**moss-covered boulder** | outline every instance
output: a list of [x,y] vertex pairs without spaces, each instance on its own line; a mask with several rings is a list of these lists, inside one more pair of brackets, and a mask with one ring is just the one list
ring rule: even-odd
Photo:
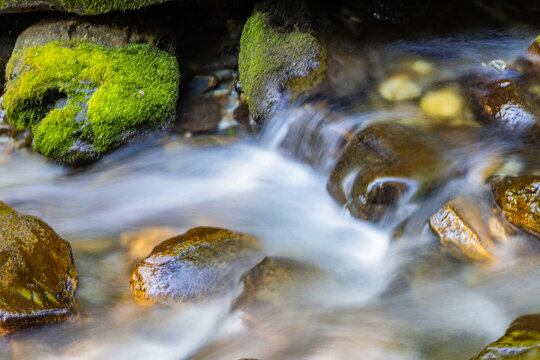
[[242,91],[246,94],[251,114],[256,121],[263,121],[275,111],[281,100],[284,93],[289,97],[294,98],[311,89],[322,82],[327,68],[326,63],[326,51],[311,31],[287,30],[270,25],[268,13],[256,10],[245,24],[240,41],[239,68],[240,80]]
[[33,11],[44,10],[52,10],[65,11],[75,13],[82,15],[93,15],[106,13],[112,11],[121,11],[136,10],[148,6],[163,3],[171,0],[0,0],[0,13],[9,13]]
[[491,184],[496,203],[500,207],[505,218],[514,225],[530,233],[540,237],[540,176],[530,175],[526,175],[516,177],[510,176],[502,178],[496,178],[492,179]]
[[178,96],[179,76],[178,64],[174,56],[148,44],[126,44],[121,42],[119,47],[112,46],[106,31],[85,32],[72,30],[70,39],[65,39],[62,32],[58,32],[59,40],[40,45],[26,46],[19,41],[7,67],[7,81],[4,102],[7,120],[17,127],[30,129],[33,137],[33,146],[37,151],[50,158],[63,163],[79,163],[93,161],[105,153],[121,145],[130,139],[147,131],[162,128],[168,125],[174,116]]
[[74,265],[70,245],[56,234],[47,224],[35,217],[24,215],[14,210],[0,201],[0,334],[8,333],[32,326],[65,320],[71,315],[71,307],[74,300],[73,296],[77,285],[78,277]]
[[448,153],[452,146],[443,138],[416,127],[393,123],[377,123],[356,134],[348,143],[332,170],[327,186],[330,195],[341,204],[346,205],[354,217],[378,222],[383,216],[400,198],[407,197],[429,190],[453,175],[460,173],[460,168],[454,165]]
[[496,257],[495,247],[497,243],[505,241],[512,230],[496,209],[483,199],[464,197],[459,197],[448,202],[430,218],[430,226],[439,237],[442,245],[453,255],[458,258],[474,261],[493,261]]
[[540,314],[522,316],[516,319],[510,326],[504,335],[499,339],[485,348],[479,355],[470,360],[486,360],[490,359],[511,360],[531,360],[540,359]]
[[181,302],[189,302],[202,300],[225,293],[235,287],[243,272],[255,264],[260,258],[262,247],[262,243],[255,237],[218,228],[204,227],[198,227],[190,230],[183,235],[177,236],[163,242],[154,248],[151,254],[139,262],[132,271],[130,282],[131,289],[138,303],[142,305],[151,305],[169,300]]

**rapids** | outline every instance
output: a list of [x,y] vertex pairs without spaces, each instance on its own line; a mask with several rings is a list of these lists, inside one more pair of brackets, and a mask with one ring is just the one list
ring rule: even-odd
[[[256,138],[250,136],[190,138],[166,134],[120,149],[88,168],[72,169],[49,163],[33,152],[21,151],[0,157],[0,199],[20,211],[40,217],[72,244],[80,281],[77,297],[77,316],[67,322],[0,338],[0,357],[7,359],[210,359],[258,358],[263,359],[467,359],[503,334],[509,323],[520,314],[539,312],[537,297],[540,286],[540,270],[534,260],[520,257],[512,246],[502,248],[502,261],[484,268],[455,261],[444,254],[424,220],[450,195],[474,193],[485,187],[474,175],[455,179],[423,203],[401,204],[396,217],[375,225],[355,219],[331,199],[326,190],[327,177],[336,157],[327,150],[343,147],[340,135],[374,121],[407,116],[410,109],[378,108],[366,103],[350,108],[338,122],[326,123],[324,113],[297,101],[283,106]],[[217,226],[253,234],[265,243],[268,254],[309,261],[327,271],[335,280],[336,286],[310,289],[307,305],[290,312],[268,314],[253,330],[245,327],[240,311],[230,312],[231,305],[241,290],[241,285],[230,295],[207,303],[152,309],[136,307],[129,292],[129,271],[133,263],[118,240],[121,233],[156,226],[170,227],[178,234],[198,225]],[[439,81],[449,81],[496,58],[511,61],[523,51],[539,32],[535,29],[515,28],[503,31],[473,30],[444,38],[425,38],[372,45],[384,69],[398,56],[424,58],[437,64]],[[467,159],[480,168],[493,149],[509,149],[506,141],[487,136],[477,147],[484,150]],[[414,227],[401,239],[392,241],[392,231],[401,218],[412,214]],[[315,128],[323,134],[315,149],[311,144],[307,130]],[[455,162],[464,161],[463,152],[455,152]],[[301,160],[309,153],[311,165]],[[332,111],[341,105],[326,104]],[[512,159],[512,155],[503,151],[501,156]]]

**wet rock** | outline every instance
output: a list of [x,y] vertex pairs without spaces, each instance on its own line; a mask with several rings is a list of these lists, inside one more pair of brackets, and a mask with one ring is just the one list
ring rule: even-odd
[[175,130],[181,133],[189,133],[193,134],[208,133],[214,133],[218,131],[220,122],[222,118],[222,108],[217,97],[210,95],[187,98],[181,101],[181,111],[179,114],[179,120],[175,128]]
[[62,239],[46,224],[37,218],[19,213],[0,201],[0,334],[8,333],[32,326],[66,320],[71,314],[71,307],[74,300],[73,296],[77,285],[78,277],[74,265],[70,245]]
[[218,77],[211,75],[195,75],[190,81],[188,85],[188,90],[190,94],[200,95],[206,92],[215,88],[218,84]]
[[503,178],[497,177],[491,181],[492,190],[497,204],[501,209],[504,216],[510,223],[536,236],[540,236],[540,176],[529,175],[515,177],[509,176]]
[[444,88],[438,90],[430,91],[425,94],[420,101],[420,105],[424,113],[429,116],[438,119],[443,119],[454,118],[459,116],[464,106],[464,98],[458,93],[456,89],[448,88]]
[[90,15],[103,14],[112,11],[126,11],[139,9],[148,6],[162,3],[169,0],[143,0],[127,1],[79,0],[4,0],[0,2],[0,14],[5,13],[13,13],[33,11],[44,11],[55,10],[76,13],[82,15]]
[[510,326],[504,335],[499,339],[485,348],[479,355],[471,359],[472,360],[504,359],[511,360],[531,360],[540,358],[540,314],[522,316],[516,319]]
[[392,123],[378,123],[356,134],[349,142],[333,168],[327,184],[328,193],[338,202],[347,206],[353,216],[373,221],[379,221],[387,211],[400,199],[406,199],[415,194],[427,191],[448,178],[459,174],[461,170],[453,165],[450,158],[446,154],[451,147],[447,141],[442,138],[416,127]]
[[477,114],[478,118],[486,124],[516,134],[528,133],[538,128],[536,116],[536,110],[511,78],[506,78],[495,80],[489,77],[483,76],[479,76],[469,84],[469,97],[473,111]]
[[269,23],[269,14],[259,11],[255,11],[244,27],[240,43],[239,66],[240,81],[242,90],[246,95],[252,117],[258,122],[262,122],[275,111],[281,100],[284,93],[293,99],[313,88],[322,82],[327,68],[326,63],[326,52],[311,31],[298,30],[298,25],[295,30],[276,28]]
[[[7,120],[20,129],[28,128],[32,132],[34,149],[46,156],[60,162],[72,164],[95,161],[105,153],[146,132],[167,126],[174,117],[178,95],[179,75],[177,62],[175,57],[146,43],[138,43],[141,38],[130,33],[130,28],[123,29],[123,35],[115,35],[121,30],[105,25],[91,25],[85,20],[62,21],[41,23],[25,31],[19,39],[7,68],[8,79],[4,101]],[[43,29],[43,37],[26,36],[39,31]],[[135,36],[136,44],[129,44],[131,35]],[[64,30],[52,31],[57,27]]]
[[262,247],[260,240],[248,235],[217,228],[199,227],[190,230],[184,234],[170,239],[163,242],[153,249],[152,253],[137,264],[133,270],[130,281],[131,289],[138,303],[142,305],[151,305],[169,300],[184,302],[204,300],[227,292],[234,288],[240,278],[241,273],[258,261]]
[[257,265],[243,276],[244,290],[233,305],[233,309],[241,309],[244,313],[244,318],[248,324],[255,324],[259,316],[269,309],[280,309],[285,310],[303,306],[308,298],[314,299],[308,295],[310,286],[316,284],[319,291],[322,287],[321,280],[327,280],[326,274],[319,268],[310,264],[295,260],[281,257],[266,257]]
[[430,219],[430,225],[434,232],[438,235],[443,246],[453,255],[460,259],[476,261],[490,261],[496,259],[495,248],[497,242],[504,242],[513,231],[506,223],[497,210],[481,199],[473,199],[466,197],[459,197],[448,202],[436,213]]
[[381,83],[378,90],[380,95],[386,100],[391,101],[398,101],[409,100],[417,98],[422,94],[422,87],[410,76],[406,74],[397,74],[390,77]]

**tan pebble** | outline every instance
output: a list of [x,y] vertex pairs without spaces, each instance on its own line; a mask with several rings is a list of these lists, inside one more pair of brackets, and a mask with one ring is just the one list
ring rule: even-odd
[[447,88],[428,92],[421,100],[420,105],[425,114],[432,117],[443,118],[450,118],[457,117],[462,110],[464,103],[462,96],[454,89]]
[[405,74],[398,74],[392,76],[383,82],[378,89],[381,96],[385,99],[389,101],[398,101],[414,99],[419,97],[422,93],[422,89],[420,85],[416,82],[409,76]]

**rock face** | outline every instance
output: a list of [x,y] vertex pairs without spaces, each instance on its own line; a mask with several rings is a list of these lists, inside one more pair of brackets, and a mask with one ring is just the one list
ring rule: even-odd
[[251,114],[255,120],[259,122],[264,120],[276,110],[284,92],[293,99],[322,82],[327,68],[325,50],[312,33],[296,30],[289,31],[271,27],[268,14],[256,10],[245,24],[240,42],[239,69],[242,91],[246,94]]
[[112,11],[119,11],[136,10],[148,6],[165,2],[169,0],[114,0],[110,1],[106,0],[0,0],[0,13],[8,13],[32,11],[43,10],[52,10],[65,11],[75,13],[82,15],[93,15],[106,13]]
[[10,333],[28,327],[67,319],[71,313],[71,306],[74,300],[73,295],[77,286],[78,277],[74,265],[70,245],[59,237],[49,226],[37,218],[20,214],[0,201],[0,334]]
[[510,326],[503,337],[488,346],[477,356],[470,360],[504,359],[505,360],[531,360],[540,358],[540,314],[522,316],[516,319]]
[[327,188],[331,196],[341,204],[346,204],[353,216],[363,219],[374,221],[380,220],[387,210],[403,196],[412,194],[428,189],[457,172],[450,160],[445,154],[449,146],[443,139],[428,133],[419,128],[393,123],[378,123],[356,134],[349,142],[334,167],[328,181]]
[[[174,116],[178,96],[179,74],[177,61],[173,56],[148,44],[127,44],[129,37],[112,36],[118,29],[98,26],[93,30],[80,21],[69,24],[39,24],[36,29],[27,29],[30,34],[42,29],[44,34],[40,37],[22,35],[7,66],[8,79],[4,99],[7,120],[20,129],[29,128],[32,134],[34,148],[44,155],[57,161],[72,164],[93,161],[105,153],[121,145],[130,139],[147,131],[167,126]],[[65,31],[46,31],[56,27],[60,28],[70,27]]]
[[509,222],[526,231],[540,237],[540,176],[526,175],[527,176],[496,178],[491,183],[496,203],[501,209],[504,216]]
[[199,227],[190,230],[186,233],[163,242],[154,249],[151,254],[139,262],[133,270],[130,281],[131,289],[137,301],[142,305],[150,305],[168,300],[173,300],[183,302],[201,300],[224,293],[232,289],[237,283],[242,273],[260,259],[261,243],[258,239],[248,235],[217,228]]
[[430,226],[439,237],[442,244],[451,254],[461,259],[466,259],[474,261],[489,261],[495,259],[494,249],[497,242],[504,241],[506,237],[511,231],[497,212],[490,211],[488,205],[476,199],[472,199],[461,197],[450,201],[442,208],[430,218]]

